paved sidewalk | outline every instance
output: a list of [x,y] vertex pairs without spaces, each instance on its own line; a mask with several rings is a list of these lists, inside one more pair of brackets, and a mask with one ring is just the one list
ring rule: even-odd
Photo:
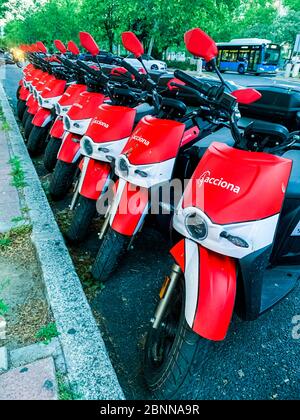
[[12,219],[21,216],[20,205],[20,201],[17,189],[11,185],[12,180],[11,173],[12,169],[9,163],[10,158],[11,158],[8,145],[8,141],[6,132],[0,131],[0,233],[8,231],[12,226]]

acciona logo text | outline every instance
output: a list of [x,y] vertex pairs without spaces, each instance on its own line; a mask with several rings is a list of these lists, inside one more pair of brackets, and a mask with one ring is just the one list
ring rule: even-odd
[[150,142],[142,137],[140,136],[134,135],[133,134],[132,139],[144,144],[145,146],[149,146]]
[[237,194],[239,194],[240,190],[240,186],[235,185],[225,180],[221,177],[222,178],[217,178],[211,177],[211,172],[209,171],[205,171],[199,178],[197,182],[198,182],[199,186],[201,186],[205,183],[213,185],[233,192]]
[[109,128],[109,124],[104,122],[105,121],[95,119],[94,121],[93,119],[93,124],[96,124],[104,127],[105,128]]

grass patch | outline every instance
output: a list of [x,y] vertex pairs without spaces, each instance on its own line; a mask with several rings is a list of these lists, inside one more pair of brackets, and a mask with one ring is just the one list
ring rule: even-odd
[[18,226],[11,229],[7,232],[3,234],[0,234],[0,250],[14,245],[15,242],[18,242],[19,239],[24,237],[31,233],[32,229],[32,226],[28,224],[23,224],[25,225]]
[[9,310],[9,306],[1,299],[0,300],[0,316],[4,316]]
[[61,373],[57,372],[56,376],[58,387],[58,394],[59,400],[77,400],[82,399],[80,395],[73,392],[69,384]]
[[46,325],[40,328],[36,334],[36,338],[39,342],[40,341],[46,345],[50,343],[53,338],[58,337],[60,333],[58,331],[55,323],[53,322],[51,322]]
[[1,105],[0,106],[0,118],[2,125],[2,130],[4,131],[8,131],[10,130],[10,126],[6,119],[6,118]]
[[24,187],[26,186],[25,177],[24,171],[23,171],[21,162],[19,157],[15,156],[9,160],[9,162],[12,168],[12,171],[10,175],[12,176],[12,180],[11,185],[12,185],[19,189]]

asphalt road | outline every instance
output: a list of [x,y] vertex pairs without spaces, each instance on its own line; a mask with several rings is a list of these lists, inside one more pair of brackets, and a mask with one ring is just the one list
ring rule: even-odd
[[[295,316],[300,315],[300,284],[294,291],[277,306],[254,322],[243,322],[234,316],[225,342],[212,344],[211,351],[204,370],[195,377],[192,386],[194,399],[300,399],[300,339],[292,336],[294,325],[292,321]],[[143,343],[149,320],[152,316],[161,282],[171,266],[171,260],[168,254],[169,245],[167,240],[150,226],[142,234],[135,243],[135,247],[129,254],[106,286],[91,303],[101,325],[105,341],[121,384],[127,397],[131,399],[151,398],[143,382],[142,367]],[[20,77],[20,70],[10,66],[3,81],[4,86],[13,106],[16,104],[15,97],[17,82]],[[233,79],[238,84],[273,83],[274,79],[263,77],[231,75],[226,74],[226,79]],[[98,246],[94,234],[81,247],[86,247],[95,254]],[[42,169],[38,167],[38,171],[42,174]]]

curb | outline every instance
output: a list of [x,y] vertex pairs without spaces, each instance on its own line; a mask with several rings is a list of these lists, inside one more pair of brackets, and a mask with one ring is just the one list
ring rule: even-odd
[[28,186],[24,188],[24,195],[26,203],[30,210],[29,214],[33,224],[32,241],[35,247],[40,264],[46,289],[48,302],[51,308],[60,334],[59,338],[63,351],[67,369],[67,375],[74,394],[85,400],[124,400],[124,395],[109,357],[103,340],[85,295],[60,231],[57,225],[53,214],[21,135],[18,126],[2,85],[0,83],[0,98],[4,114],[11,129],[8,132],[10,147],[14,155],[20,157]]

